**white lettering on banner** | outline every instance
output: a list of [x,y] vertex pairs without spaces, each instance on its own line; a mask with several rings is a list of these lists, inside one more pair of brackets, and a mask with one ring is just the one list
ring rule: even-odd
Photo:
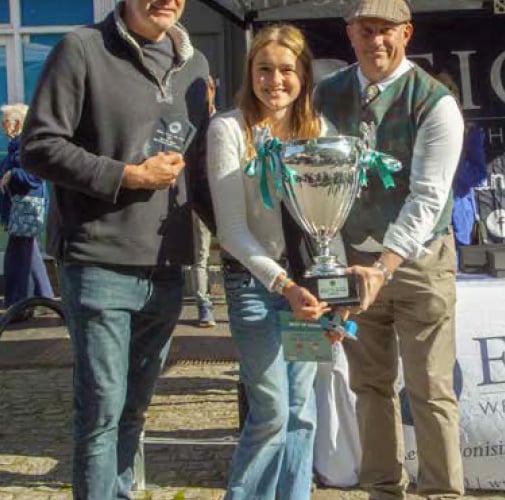
[[496,139],[498,143],[498,145],[500,145],[504,144],[504,131],[502,127],[500,127],[496,129],[489,127],[488,126],[487,132],[488,140],[490,145],[494,145]]
[[463,108],[466,110],[473,109],[481,109],[481,106],[478,106],[473,103],[471,74],[470,67],[470,56],[476,53],[476,51],[453,51],[451,53],[457,56],[459,60],[461,80],[461,92]]
[[490,78],[491,80],[491,84],[498,97],[505,103],[505,88],[501,77],[503,65],[505,61],[505,52],[502,52],[500,56],[495,60],[491,68]]
[[[450,52],[458,58],[461,81],[461,95],[462,105],[464,110],[472,110],[481,109],[482,107],[474,102],[473,97],[472,77],[471,68],[471,56],[478,53],[476,50],[470,50],[466,51],[454,51]],[[493,90],[500,100],[505,104],[505,85],[502,78],[503,67],[505,63],[505,52],[502,52],[494,61],[490,69],[490,83]],[[423,53],[421,54],[408,55],[410,59],[423,59],[429,62],[431,66],[434,66],[434,58],[433,53]]]

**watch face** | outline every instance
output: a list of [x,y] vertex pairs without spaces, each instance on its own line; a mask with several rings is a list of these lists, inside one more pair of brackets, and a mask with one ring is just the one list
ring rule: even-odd
[[168,118],[161,118],[154,126],[150,137],[144,147],[144,154],[146,158],[154,155],[160,152],[174,151],[183,154],[185,153],[195,134],[196,130],[193,124],[189,121],[187,117],[181,116],[171,116]]

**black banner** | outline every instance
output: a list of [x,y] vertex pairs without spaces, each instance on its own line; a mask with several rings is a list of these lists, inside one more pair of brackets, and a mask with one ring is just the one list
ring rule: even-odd
[[[475,121],[486,131],[486,154],[488,163],[503,164],[505,149],[505,46],[503,42],[505,29],[505,15],[496,15],[486,10],[431,13],[421,13],[414,16],[414,35],[408,47],[408,56],[426,69],[437,73],[441,71],[448,72],[460,90],[461,102],[466,121]],[[355,57],[346,35],[344,21],[339,18],[296,21],[297,25],[305,32],[316,58],[336,58],[350,63],[355,61]]]

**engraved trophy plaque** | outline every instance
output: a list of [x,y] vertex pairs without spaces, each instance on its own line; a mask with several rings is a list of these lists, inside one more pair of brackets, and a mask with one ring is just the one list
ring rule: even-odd
[[348,306],[356,306],[360,304],[359,291],[356,276],[346,273],[346,267],[331,254],[330,243],[343,225],[360,190],[361,157],[367,143],[357,137],[341,135],[337,136],[284,142],[282,150],[282,161],[291,175],[283,176],[284,192],[283,200],[291,214],[298,223],[316,242],[318,253],[314,258],[314,263],[306,272],[302,284],[313,294],[321,300],[333,305]]

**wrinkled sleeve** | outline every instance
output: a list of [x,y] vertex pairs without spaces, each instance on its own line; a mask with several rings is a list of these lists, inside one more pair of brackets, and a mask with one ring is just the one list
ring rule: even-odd
[[269,257],[265,249],[248,229],[246,199],[241,168],[241,130],[236,120],[226,119],[215,117],[210,124],[207,137],[207,158],[208,174],[216,221],[218,238],[222,247],[238,260],[270,290],[276,277],[285,270]]
[[86,60],[81,40],[74,33],[70,33],[54,48],[46,62],[27,116],[22,134],[21,163],[28,172],[68,189],[78,191],[94,197],[113,202],[116,200],[123,176],[124,164],[110,158],[93,154],[77,143],[74,138],[79,126],[86,96]]
[[429,253],[423,244],[430,238],[446,204],[461,154],[464,126],[462,115],[454,98],[449,95],[440,100],[430,112],[419,129],[415,142],[411,168],[410,185],[410,193],[395,222],[390,225],[385,235],[383,246],[405,258],[419,258]]

